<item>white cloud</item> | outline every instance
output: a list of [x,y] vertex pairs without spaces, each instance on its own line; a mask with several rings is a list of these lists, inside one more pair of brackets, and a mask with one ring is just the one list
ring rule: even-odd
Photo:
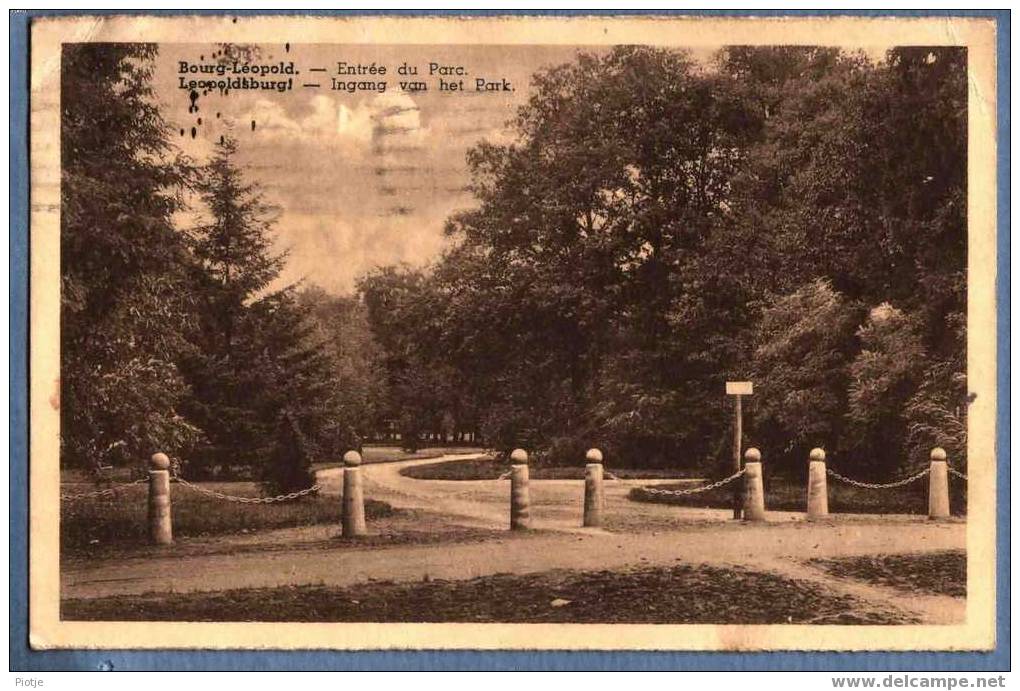
[[241,122],[254,121],[263,139],[315,142],[317,146],[335,146],[367,148],[374,140],[382,136],[423,144],[429,130],[422,127],[419,108],[411,97],[400,93],[383,93],[362,101],[353,107],[338,102],[330,96],[319,94],[310,99],[305,113],[294,116],[278,102],[260,98],[241,118]]

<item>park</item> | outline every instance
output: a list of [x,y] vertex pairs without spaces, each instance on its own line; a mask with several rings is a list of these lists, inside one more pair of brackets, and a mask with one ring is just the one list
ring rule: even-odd
[[[955,48],[891,47],[880,54],[824,47],[728,46],[701,52],[635,46],[506,48],[482,98],[458,92],[364,93],[357,89],[209,91],[182,99],[177,72],[194,51],[207,66],[284,64],[265,46],[225,44],[218,49],[140,44],[68,44],[63,54],[60,383],[60,613],[66,621],[216,621],[897,625],[962,623],[967,609],[968,407],[967,361],[966,52]],[[349,47],[337,71],[384,69],[397,56]],[[324,65],[322,48],[285,45],[288,65]],[[483,59],[466,48],[449,65]]]

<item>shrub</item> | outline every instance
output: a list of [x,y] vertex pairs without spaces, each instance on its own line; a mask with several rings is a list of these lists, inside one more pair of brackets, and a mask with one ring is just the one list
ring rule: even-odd
[[262,482],[263,487],[269,495],[285,494],[305,489],[314,485],[314,476],[311,470],[312,461],[308,452],[306,442],[295,420],[289,412],[285,412],[280,418],[276,443],[264,470]]

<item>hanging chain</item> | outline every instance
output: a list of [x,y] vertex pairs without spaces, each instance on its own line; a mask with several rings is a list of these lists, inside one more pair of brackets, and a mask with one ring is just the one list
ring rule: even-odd
[[147,482],[148,478],[140,478],[131,482],[117,484],[107,488],[82,493],[72,494],[60,494],[61,501],[73,501],[81,499],[112,496],[117,492],[132,486]]
[[688,489],[674,490],[664,490],[651,487],[646,487],[640,488],[645,492],[655,495],[666,495],[679,496],[690,495],[708,491],[721,487],[735,480],[745,474],[747,469],[743,468],[728,477],[710,484]]
[[[272,497],[243,497],[225,494],[217,491],[205,488],[174,475],[175,480],[182,485],[203,494],[227,501],[246,504],[269,504],[293,500],[320,490],[321,486],[317,484],[302,490]],[[62,501],[72,501],[89,498],[112,496],[116,493],[126,488],[148,482],[148,478],[142,478],[128,483],[122,483],[111,487],[93,491],[75,494],[63,494],[59,496]]]
[[854,480],[842,475],[831,469],[827,468],[826,472],[833,477],[848,484],[862,488],[873,489],[887,489],[894,488],[906,485],[920,479],[930,472],[930,467],[924,469],[912,476],[901,480],[889,483],[870,483]]
[[947,465],[948,472],[953,475],[965,481],[968,479],[967,475],[952,467]]
[[245,504],[269,504],[293,500],[320,490],[321,486],[317,483],[308,488],[298,491],[272,497],[244,497],[226,494],[197,485],[177,476],[176,481],[184,486],[202,494],[230,502]]

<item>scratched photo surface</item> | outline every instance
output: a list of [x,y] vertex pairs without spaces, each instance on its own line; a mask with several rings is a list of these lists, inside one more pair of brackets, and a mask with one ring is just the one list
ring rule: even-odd
[[510,19],[322,20],[254,18],[46,20],[33,31],[32,151],[33,643],[38,648],[124,644],[183,647],[951,650],[994,646],[994,345],[973,335],[994,329],[994,26],[961,19],[948,39],[934,22],[723,21]]

